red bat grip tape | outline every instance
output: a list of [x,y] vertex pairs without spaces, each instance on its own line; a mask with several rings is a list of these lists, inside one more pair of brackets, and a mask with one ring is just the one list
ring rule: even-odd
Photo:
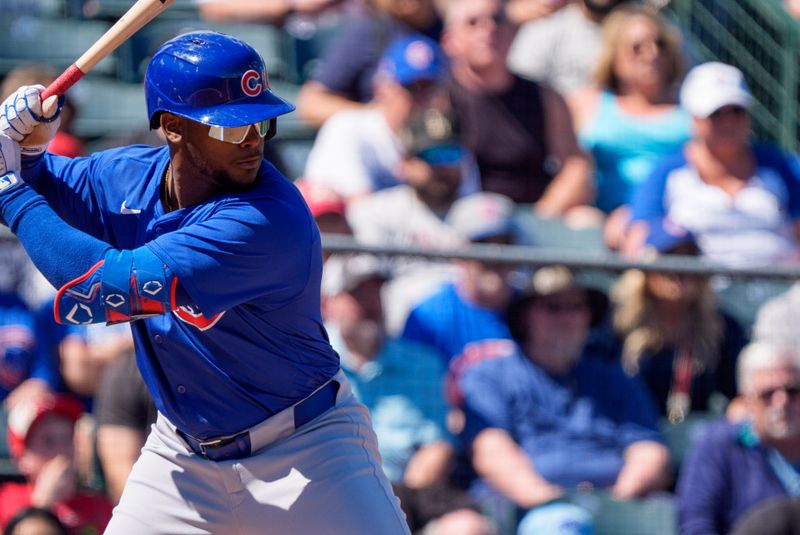
[[40,96],[42,103],[51,96],[56,95],[62,95],[73,85],[85,75],[75,64],[72,64],[55,80],[44,89]]

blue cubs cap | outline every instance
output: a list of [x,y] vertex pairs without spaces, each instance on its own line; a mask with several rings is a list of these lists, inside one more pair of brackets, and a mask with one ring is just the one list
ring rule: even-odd
[[687,229],[668,218],[663,218],[649,222],[650,229],[645,242],[645,246],[653,249],[659,253],[668,253],[685,244],[692,244],[696,246],[695,238]]
[[429,38],[419,34],[413,34],[398,38],[391,42],[384,52],[379,64],[377,75],[390,78],[402,85],[408,85],[421,80],[436,81],[445,73],[445,59],[440,47],[436,42]]

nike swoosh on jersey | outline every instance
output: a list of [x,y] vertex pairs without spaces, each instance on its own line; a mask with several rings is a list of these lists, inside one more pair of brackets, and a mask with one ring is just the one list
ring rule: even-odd
[[134,214],[132,215],[140,214],[142,210],[140,209],[132,209],[127,207],[126,204],[127,200],[124,200],[121,205],[120,212],[122,214],[127,215]]

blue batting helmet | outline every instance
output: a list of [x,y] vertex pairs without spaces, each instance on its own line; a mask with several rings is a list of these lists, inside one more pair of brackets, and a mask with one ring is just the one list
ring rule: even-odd
[[208,125],[227,127],[242,126],[273,118],[294,111],[294,106],[271,92],[265,63],[256,50],[243,41],[231,36],[211,31],[200,31],[183,34],[164,43],[155,53],[148,66],[144,80],[147,109],[151,128],[158,128],[160,112],[168,112]]

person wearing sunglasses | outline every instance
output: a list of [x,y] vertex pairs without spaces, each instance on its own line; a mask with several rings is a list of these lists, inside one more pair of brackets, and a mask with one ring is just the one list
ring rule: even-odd
[[737,367],[738,389],[745,408],[745,419],[735,422],[724,420],[710,423],[697,438],[684,461],[677,487],[680,533],[690,535],[699,534],[728,533],[738,520],[746,514],[779,499],[800,496],[800,357],[795,346],[765,341],[754,341],[742,350]]
[[693,136],[674,154],[663,158],[645,181],[638,185],[633,195],[631,209],[632,224],[626,229],[622,252],[634,258],[641,248],[650,222],[666,217],[689,231],[696,237],[702,257],[710,261],[730,266],[768,266],[777,263],[796,263],[800,256],[800,177],[789,155],[773,145],[753,139],[751,110],[755,103],[742,71],[734,66],[719,62],[708,62],[695,66],[687,75],[680,89],[680,102],[692,117]]
[[507,313],[509,327],[520,348],[511,356],[484,360],[467,369],[461,379],[466,419],[464,437],[471,442],[472,462],[480,479],[473,484],[472,493],[488,501],[498,494],[519,509],[517,535],[547,533],[592,534],[592,516],[569,496],[579,489],[606,492],[621,500],[638,498],[666,487],[670,480],[670,457],[657,429],[657,414],[652,400],[640,380],[626,376],[619,364],[592,350],[587,344],[591,326],[602,318],[604,301],[599,293],[584,288],[566,266],[541,266],[530,278],[526,289],[512,304]]
[[41,86],[21,87],[0,108],[0,214],[28,251],[35,265],[57,289],[54,311],[57,322],[70,325],[131,323],[139,369],[159,412],[126,484],[105,534],[220,533],[366,533],[409,534],[408,528],[381,464],[367,409],[355,399],[322,323],[320,308],[322,257],[319,230],[298,189],[263,157],[265,142],[276,134],[277,119],[295,108],[271,91],[265,62],[252,46],[232,36],[203,30],[180,35],[164,43],[151,58],[143,84],[150,127],[163,130],[167,147],[127,146],[73,159],[45,153],[46,143],[21,148],[19,142],[35,130],[45,140],[58,130],[58,112],[41,102]]
[[653,8],[629,2],[613,10],[604,18],[600,32],[600,44],[590,83],[567,97],[574,115],[580,144],[593,158],[597,194],[593,206],[600,212],[596,215],[603,225],[607,246],[617,248],[630,215],[629,204],[636,185],[646,180],[659,161],[679,150],[691,138],[691,120],[689,114],[679,106],[676,88],[684,73],[685,58],[682,52],[680,33]]
[[[349,201],[402,183],[401,170],[405,154],[401,134],[412,118],[430,110],[445,112],[449,105],[441,83],[446,72],[446,60],[437,42],[421,34],[414,33],[391,39],[380,59],[373,81],[375,96],[369,107],[339,111],[326,121],[316,136],[306,162],[304,176],[308,181],[324,184]],[[460,195],[479,189],[477,170],[474,164],[461,183]]]
[[588,157],[579,149],[572,126],[572,117],[563,98],[554,89],[521,78],[511,73],[506,63],[508,53],[516,28],[506,19],[503,4],[497,0],[463,0],[448,3],[444,29],[441,40],[443,49],[450,59],[450,75],[447,80],[449,96],[461,126],[461,141],[475,156],[479,169],[482,190],[506,195],[517,203],[530,204],[539,217],[560,217],[573,208],[590,203],[593,194]]

